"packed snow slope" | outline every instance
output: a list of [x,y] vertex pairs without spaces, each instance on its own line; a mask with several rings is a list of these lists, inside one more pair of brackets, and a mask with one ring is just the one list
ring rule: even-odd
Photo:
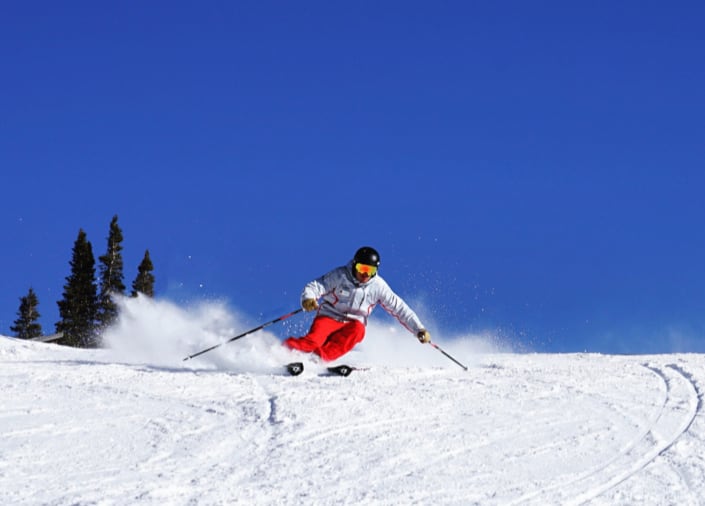
[[[83,350],[0,337],[0,503],[10,505],[150,505],[303,504],[566,505],[589,504],[690,505],[705,504],[705,419],[701,403],[705,383],[705,355],[630,356],[523,354],[498,352],[480,338],[438,342],[470,366],[467,372],[404,332],[378,326],[348,360],[367,368],[345,378],[323,375],[321,366],[309,361],[302,377],[282,375],[280,363],[290,357],[273,336],[263,331],[184,363],[184,357],[214,343],[214,330],[197,330],[196,322],[218,321],[218,307],[186,312],[156,304],[147,308],[131,307],[110,337],[114,350]],[[154,335],[167,336],[158,347]]]

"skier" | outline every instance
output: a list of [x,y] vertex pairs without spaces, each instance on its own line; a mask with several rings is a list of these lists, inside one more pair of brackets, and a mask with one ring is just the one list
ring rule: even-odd
[[325,361],[332,361],[343,355],[364,339],[368,318],[375,306],[379,304],[399,321],[404,327],[413,332],[421,343],[430,343],[430,334],[424,327],[418,317],[400,297],[394,293],[386,282],[377,274],[380,261],[380,256],[374,248],[365,246],[358,249],[352,261],[345,265],[337,268],[310,282],[305,286],[301,298],[301,305],[304,311],[319,310],[307,335],[298,338],[292,337],[285,340],[284,344],[290,348],[304,352],[312,352],[318,355]]

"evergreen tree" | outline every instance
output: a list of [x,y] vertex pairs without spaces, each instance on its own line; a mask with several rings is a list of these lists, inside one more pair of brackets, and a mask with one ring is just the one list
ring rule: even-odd
[[71,263],[71,275],[67,277],[62,300],[57,302],[61,319],[56,325],[56,331],[65,333],[63,337],[58,343],[78,347],[91,347],[96,345],[96,339],[98,303],[97,288],[95,280],[95,262],[91,244],[87,239],[85,232],[81,229],[74,245]]
[[28,294],[20,299],[20,306],[18,312],[18,318],[14,323],[15,325],[9,329],[16,334],[15,336],[22,339],[29,339],[41,336],[42,332],[41,326],[37,321],[40,315],[37,309],[39,302],[36,294],[30,286]]
[[138,273],[132,284],[132,291],[131,296],[136,297],[138,292],[150,297],[154,297],[154,285],[155,279],[152,273],[153,269],[153,265],[149,254],[149,250],[146,250],[143,259],[138,268]]
[[111,220],[106,254],[99,257],[100,267],[100,281],[99,310],[98,319],[102,330],[112,324],[117,318],[118,312],[118,308],[111,295],[116,294],[123,295],[125,290],[123,271],[122,246],[123,237],[122,232],[117,222],[118,218],[116,214]]

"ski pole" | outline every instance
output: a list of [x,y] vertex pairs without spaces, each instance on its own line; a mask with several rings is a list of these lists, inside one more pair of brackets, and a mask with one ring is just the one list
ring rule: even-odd
[[466,372],[468,369],[468,367],[464,365],[454,358],[449,354],[436,344],[432,342],[429,342],[430,345],[439,351],[448,358],[464,369]]
[[194,358],[230,342],[234,341],[248,335],[258,331],[270,325],[275,323],[286,319],[304,310],[300,308],[296,310],[270,321],[250,330],[231,338],[226,341],[210,347],[192,355],[186,357],[182,360],[185,361]]

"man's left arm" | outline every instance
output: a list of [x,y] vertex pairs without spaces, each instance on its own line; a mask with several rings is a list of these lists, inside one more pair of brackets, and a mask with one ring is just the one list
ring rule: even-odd
[[[380,287],[379,299],[380,304],[387,312],[393,316],[406,328],[421,340],[421,333],[428,334],[424,326],[414,311],[409,307],[407,303],[390,288],[385,281],[380,279],[381,282]],[[428,339],[430,341],[430,334]]]

